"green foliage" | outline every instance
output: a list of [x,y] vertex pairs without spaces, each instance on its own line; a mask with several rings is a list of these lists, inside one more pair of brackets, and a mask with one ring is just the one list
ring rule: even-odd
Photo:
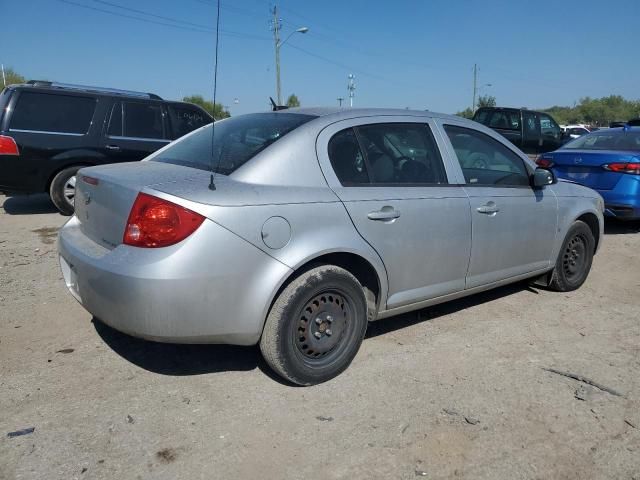
[[477,108],[490,107],[495,107],[496,105],[496,97],[489,95],[482,95],[478,97]]
[[229,111],[225,109],[223,105],[219,103],[215,103],[215,106],[212,101],[204,99],[202,95],[192,95],[190,96],[183,97],[182,101],[194,104],[200,106],[204,109],[210,114],[217,120],[223,119],[231,116]]
[[[25,83],[26,79],[21,75],[17,73],[11,68],[5,67],[4,70],[6,82],[6,85]],[[4,85],[0,83],[0,87],[4,87]],[[0,78],[0,82],[2,82],[2,78]]]
[[552,115],[557,122],[561,124],[569,124],[582,123],[597,126],[606,126],[613,121],[626,121],[640,116],[640,100],[627,100],[618,95],[611,95],[611,96],[594,99],[587,97],[581,98],[579,102],[572,107],[555,106],[542,110]]
[[465,110],[457,112],[456,115],[465,118],[470,119],[472,118],[474,113],[472,109],[468,107]]
[[298,107],[300,106],[300,102],[298,98],[295,94],[291,94],[288,98],[286,102],[286,106],[289,107]]

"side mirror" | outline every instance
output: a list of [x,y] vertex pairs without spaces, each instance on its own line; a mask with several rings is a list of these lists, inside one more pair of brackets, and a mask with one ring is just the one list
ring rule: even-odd
[[555,184],[556,182],[556,178],[553,172],[549,170],[544,168],[538,167],[534,172],[532,182],[534,188],[541,188],[545,186]]

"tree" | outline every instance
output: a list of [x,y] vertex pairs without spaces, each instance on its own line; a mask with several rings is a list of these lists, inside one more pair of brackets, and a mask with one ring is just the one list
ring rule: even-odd
[[[4,70],[6,85],[25,83],[26,81],[25,77],[19,74],[12,69],[7,67]],[[2,87],[6,86],[3,83]],[[1,77],[0,81],[2,81]]]
[[213,116],[215,120],[218,120],[229,117],[231,116],[229,111],[225,109],[223,105],[216,102],[214,106],[212,101],[204,99],[202,95],[193,95],[189,96],[183,97],[182,101],[194,104],[200,106]]
[[494,96],[488,95],[482,95],[478,97],[477,108],[490,107],[495,107],[496,105],[496,99]]
[[298,98],[295,94],[291,94],[288,98],[286,102],[286,106],[289,107],[298,107],[300,106],[300,102]]
[[464,118],[471,119],[473,116],[473,110],[469,107],[468,106],[465,110],[457,112],[456,115]]

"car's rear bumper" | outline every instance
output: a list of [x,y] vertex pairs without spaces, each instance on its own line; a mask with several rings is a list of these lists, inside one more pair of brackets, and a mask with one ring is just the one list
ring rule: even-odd
[[[614,190],[598,190],[605,202],[605,216],[614,217],[622,219],[640,219],[640,179],[631,179],[631,182],[627,181],[622,185],[618,184]],[[628,188],[636,186],[632,182],[637,183],[637,188]]]
[[121,245],[111,250],[104,248],[87,237],[81,230],[77,218],[73,217],[60,231],[58,245],[61,266],[65,282],[73,296],[93,315],[103,322],[120,331],[134,336],[157,341],[183,343],[226,343],[244,345],[254,345],[260,338],[266,311],[275,292],[290,270],[284,265],[225,229],[210,221],[205,221],[195,233],[179,244],[167,248],[145,249]]

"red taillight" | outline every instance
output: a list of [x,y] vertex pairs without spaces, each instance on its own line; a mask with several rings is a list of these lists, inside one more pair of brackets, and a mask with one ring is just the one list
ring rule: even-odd
[[17,156],[19,153],[18,147],[15,141],[12,137],[0,135],[0,155],[13,155]]
[[96,186],[99,184],[99,180],[96,178],[84,175],[81,177],[83,182],[91,185]]
[[543,155],[541,155],[536,158],[536,164],[540,167],[545,168],[549,168],[553,167],[554,163],[552,157],[548,157]]
[[640,175],[640,163],[632,163],[621,162],[617,163],[612,163],[601,166],[606,170],[619,173],[625,173],[629,174]]
[[139,193],[132,207],[127,223],[122,243],[133,246],[148,248],[154,248],[170,246],[183,240],[193,233],[203,222],[205,217],[185,208],[168,201],[143,193]]

